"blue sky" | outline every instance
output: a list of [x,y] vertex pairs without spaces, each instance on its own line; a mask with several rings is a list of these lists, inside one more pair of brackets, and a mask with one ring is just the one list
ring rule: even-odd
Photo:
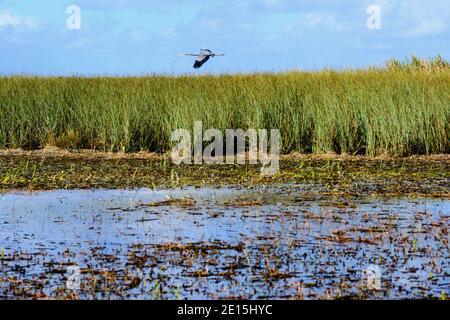
[[[342,68],[378,65],[393,57],[402,58],[415,54],[424,57],[440,54],[450,60],[450,6],[448,0],[225,0],[41,0],[0,0],[0,74],[77,75],[138,75],[152,73],[206,73],[268,71],[281,71],[291,69],[311,70],[329,67]],[[226,57],[217,57],[198,72],[192,69],[193,60],[179,55],[185,52],[196,52],[201,48],[209,48],[215,51],[226,53]],[[368,17],[367,9],[372,3],[381,7],[381,30],[369,30],[366,24]],[[81,10],[81,30],[68,30],[66,22],[70,15],[66,12],[68,5],[78,5]]]

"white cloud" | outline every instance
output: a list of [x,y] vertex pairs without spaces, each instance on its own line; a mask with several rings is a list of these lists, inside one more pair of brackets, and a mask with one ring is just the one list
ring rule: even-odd
[[0,13],[0,31],[1,31],[7,28],[12,28],[16,31],[31,30],[37,30],[39,27],[39,23],[37,19],[29,17],[23,17],[15,14],[8,10],[2,10]]
[[[387,25],[397,30],[392,33],[399,37],[417,37],[427,35],[440,34],[450,30],[450,8],[448,5],[448,0],[429,0],[425,1],[421,0],[377,0],[374,2],[382,7],[382,16]],[[370,2],[372,0],[366,0]]]
[[438,34],[446,30],[446,24],[441,21],[442,20],[436,19],[424,19],[416,26],[405,32],[400,34],[400,36],[407,37],[412,37],[428,35],[434,34]]
[[308,13],[305,15],[301,15],[298,20],[294,23],[290,24],[286,27],[285,31],[290,32],[301,32],[307,29],[312,29],[321,28],[325,30],[332,31],[349,31],[349,26],[343,21],[339,21],[334,14],[327,13],[323,12],[324,13]]

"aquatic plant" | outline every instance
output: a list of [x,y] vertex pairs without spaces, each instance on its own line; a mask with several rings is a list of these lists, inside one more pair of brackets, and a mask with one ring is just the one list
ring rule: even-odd
[[431,60],[421,60],[414,57],[406,62],[390,61],[385,68],[372,68],[364,70],[270,73],[192,76],[94,77],[35,77],[13,76],[0,78],[0,148],[17,148],[34,149],[52,146],[70,149],[90,149],[132,152],[141,150],[163,152],[170,151],[173,145],[170,138],[174,129],[181,128],[192,129],[195,121],[203,121],[204,128],[216,128],[223,131],[228,128],[280,129],[283,142],[282,152],[363,154],[371,156],[386,153],[395,155],[450,153],[450,66],[441,57]]

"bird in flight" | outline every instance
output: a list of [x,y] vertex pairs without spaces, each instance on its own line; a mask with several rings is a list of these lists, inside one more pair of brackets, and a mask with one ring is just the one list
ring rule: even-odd
[[212,50],[206,49],[201,49],[199,54],[184,54],[184,56],[193,56],[197,57],[196,59],[193,67],[196,69],[198,69],[204,65],[211,57],[220,56],[224,56],[224,54],[216,54],[211,51]]

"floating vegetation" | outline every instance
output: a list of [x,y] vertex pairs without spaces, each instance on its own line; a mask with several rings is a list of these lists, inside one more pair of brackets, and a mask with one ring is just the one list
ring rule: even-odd
[[173,199],[169,197],[167,200],[162,201],[143,204],[143,206],[153,207],[168,206],[170,206],[191,207],[195,205],[196,201],[192,199],[188,198],[177,199]]
[[[48,150],[29,152],[13,151],[0,151],[0,191],[19,189],[36,190],[44,189],[135,188],[173,188],[172,172],[176,170],[178,177],[177,187],[190,186],[225,186],[229,185],[246,187],[281,184],[310,184],[309,188],[327,194],[356,196],[371,195],[397,196],[402,195],[436,197],[450,197],[450,155],[425,156],[417,156],[405,158],[391,158],[387,157],[375,158],[330,155],[318,156],[294,155],[281,157],[279,174],[273,177],[262,177],[258,165],[229,166],[225,165],[189,165],[175,166],[163,156],[151,154],[121,154],[88,152],[70,153],[59,150]],[[240,203],[229,203],[229,205],[260,205],[260,199],[240,199]],[[331,203],[332,206],[340,206],[344,209],[352,204],[345,200],[338,204]],[[188,200],[185,200],[185,205],[195,205]]]

